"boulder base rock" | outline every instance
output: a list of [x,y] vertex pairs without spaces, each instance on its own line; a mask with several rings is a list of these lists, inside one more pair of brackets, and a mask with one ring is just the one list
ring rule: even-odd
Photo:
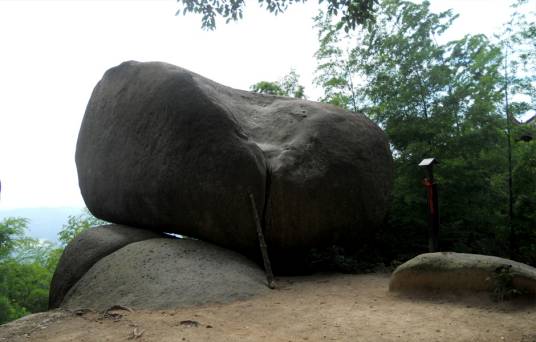
[[98,261],[102,258],[131,243],[148,239],[157,238],[161,238],[163,235],[151,231],[124,226],[112,224],[91,228],[86,230],[74,238],[66,247],[59,261],[51,282],[49,296],[49,309],[59,307],[69,289]]
[[87,308],[95,310],[104,310],[114,305],[123,305],[138,309],[169,309],[215,303],[225,303],[244,299],[271,291],[267,288],[264,274],[258,266],[239,254],[198,240],[188,239],[151,239],[130,244],[105,257],[95,264],[77,283],[68,293],[61,307],[70,309]]
[[364,116],[329,105],[310,101],[258,94],[228,88],[182,68],[159,62],[144,63],[126,62],[107,71],[94,90],[86,110],[77,143],[76,159],[80,188],[87,206],[94,215],[107,221],[195,237],[251,255],[258,255],[258,242],[248,194],[253,194],[264,228],[269,249],[278,266],[288,265],[290,257],[310,248],[341,243],[355,246],[366,242],[365,235],[374,231],[384,218],[392,185],[393,167],[387,137],[378,126]]
[[536,269],[530,266],[510,260],[492,256],[446,252],[422,254],[399,266],[392,275],[389,287],[390,291],[401,292],[419,290],[462,291],[493,291],[496,285],[497,272],[506,268],[512,283],[513,288],[520,290],[526,293],[536,295]]

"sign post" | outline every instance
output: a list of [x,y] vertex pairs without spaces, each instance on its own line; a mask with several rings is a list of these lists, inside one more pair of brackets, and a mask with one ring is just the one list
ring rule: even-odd
[[420,167],[424,167],[425,171],[425,177],[423,183],[426,189],[427,195],[427,201],[429,228],[429,242],[428,244],[430,252],[436,252],[439,248],[438,244],[439,228],[439,217],[438,194],[437,185],[434,180],[433,173],[433,166],[439,162],[434,158],[427,158],[422,160],[419,164]]

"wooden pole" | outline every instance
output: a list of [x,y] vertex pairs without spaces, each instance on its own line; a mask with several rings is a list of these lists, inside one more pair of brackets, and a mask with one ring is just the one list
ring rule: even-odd
[[428,197],[429,228],[429,252],[437,252],[439,247],[438,245],[439,225],[439,211],[438,200],[437,185],[435,182],[433,175],[433,164],[426,167],[426,177],[424,181],[425,185],[427,189]]
[[511,126],[512,122],[509,105],[509,99],[508,88],[509,84],[508,71],[508,46],[505,53],[505,62],[504,66],[505,74],[505,108],[507,124],[507,147],[508,169],[508,222],[510,233],[509,239],[510,255],[511,260],[515,258],[516,250],[516,233],[513,220],[514,216],[513,203],[514,199],[513,194],[513,184],[512,156],[511,133]]
[[256,227],[259,242],[264,264],[265,271],[269,289],[275,289],[275,283],[267,250],[267,246],[264,237],[258,213],[255,202],[254,196],[249,192],[249,197],[251,205]]

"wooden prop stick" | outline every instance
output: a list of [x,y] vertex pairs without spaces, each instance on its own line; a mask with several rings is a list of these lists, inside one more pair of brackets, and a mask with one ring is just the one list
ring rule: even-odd
[[275,283],[267,250],[267,246],[264,237],[254,198],[250,192],[249,197],[256,226],[259,242],[264,264],[265,271],[269,289],[275,289]]

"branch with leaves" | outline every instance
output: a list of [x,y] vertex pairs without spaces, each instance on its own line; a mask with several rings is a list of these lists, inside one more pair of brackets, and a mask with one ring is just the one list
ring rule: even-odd
[[[243,18],[244,9],[246,5],[244,0],[176,0],[181,6],[176,14],[187,14],[192,13],[201,15],[201,23],[203,29],[212,30],[216,28],[216,20],[219,16],[227,22],[236,21]],[[319,0],[319,3],[327,2],[327,12],[331,15],[339,17],[340,19],[338,26],[346,31],[353,30],[360,25],[367,25],[373,23],[374,19],[375,6],[379,0]],[[284,13],[291,5],[298,3],[303,3],[307,0],[258,0],[258,3],[268,11],[276,15]]]

